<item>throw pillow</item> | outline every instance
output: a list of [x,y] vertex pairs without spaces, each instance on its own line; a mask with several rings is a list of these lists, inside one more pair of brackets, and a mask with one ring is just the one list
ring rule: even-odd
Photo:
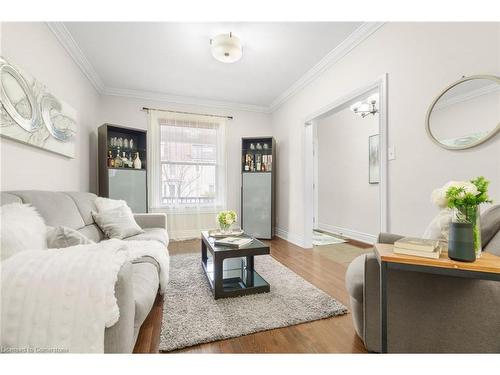
[[119,206],[119,207],[99,213],[92,212],[92,214],[96,223],[108,238],[116,238],[121,239],[142,233],[144,232],[134,219],[131,209],[127,206]]
[[66,227],[61,226],[57,227],[48,227],[47,234],[47,248],[65,248],[67,247],[85,244],[93,244],[94,242],[76,230]]
[[28,204],[12,203],[0,207],[1,228],[0,235],[0,247],[1,251],[0,258],[2,261],[18,252],[29,250],[41,250],[47,248],[46,241],[46,226],[43,219],[39,214],[35,208]]
[[116,200],[107,198],[99,197],[95,200],[96,209],[97,208],[98,213],[124,206],[128,206],[127,205],[126,201],[122,200]]

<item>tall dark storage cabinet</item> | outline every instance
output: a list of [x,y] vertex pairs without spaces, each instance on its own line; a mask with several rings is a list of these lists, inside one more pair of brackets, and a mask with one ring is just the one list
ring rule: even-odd
[[[98,172],[99,196],[125,200],[134,213],[144,213],[148,211],[147,182],[147,134],[146,130],[136,129],[108,124],[104,124],[98,128]],[[116,167],[110,163],[109,156],[115,161],[118,153],[122,157],[124,152],[127,159],[134,159],[138,152],[141,163],[141,168],[137,169],[125,163]]]
[[244,231],[249,234],[257,238],[268,239],[273,238],[275,229],[275,184],[276,162],[276,143],[273,137],[253,137],[251,138],[242,138],[242,162],[241,166],[242,176],[241,201],[241,224]]

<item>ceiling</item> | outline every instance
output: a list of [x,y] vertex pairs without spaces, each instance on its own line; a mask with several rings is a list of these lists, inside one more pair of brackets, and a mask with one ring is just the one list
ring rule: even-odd
[[[103,92],[126,93],[130,96],[145,92],[204,100],[237,103],[268,109],[281,96],[315,67],[317,68],[331,51],[342,47],[366,25],[359,22],[241,23],[165,23],[101,22],[67,22],[50,27],[54,31],[59,30],[59,39],[70,46],[73,57],[77,56],[79,65]],[[243,47],[243,58],[234,64],[225,64],[217,61],[211,56],[209,40],[213,36],[231,31],[241,39]]]

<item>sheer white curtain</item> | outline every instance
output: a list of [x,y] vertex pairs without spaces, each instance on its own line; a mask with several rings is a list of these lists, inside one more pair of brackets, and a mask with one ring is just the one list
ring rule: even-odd
[[216,227],[216,213],[226,206],[226,157],[225,118],[177,113],[163,111],[149,110],[148,144],[149,179],[148,183],[149,195],[149,207],[151,212],[165,212],[168,216],[168,231],[172,239],[183,239],[199,237],[200,231]]

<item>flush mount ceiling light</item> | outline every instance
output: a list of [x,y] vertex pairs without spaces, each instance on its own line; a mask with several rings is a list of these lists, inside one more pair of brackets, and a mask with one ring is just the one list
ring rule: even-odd
[[359,115],[363,118],[369,115],[370,114],[374,115],[379,112],[376,106],[379,98],[378,94],[374,94],[369,97],[366,100],[355,103],[350,107],[351,111],[358,115]]
[[224,63],[233,63],[239,60],[242,56],[242,48],[240,39],[230,32],[229,34],[220,34],[216,36],[210,40],[211,48],[213,57],[217,60]]

